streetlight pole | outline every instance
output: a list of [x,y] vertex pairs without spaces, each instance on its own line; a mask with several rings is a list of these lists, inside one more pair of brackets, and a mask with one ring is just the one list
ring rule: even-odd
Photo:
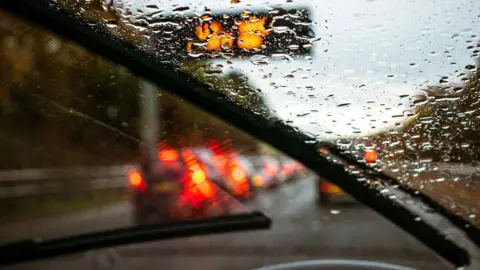
[[157,157],[157,143],[159,131],[159,103],[157,99],[157,90],[155,86],[151,83],[147,81],[143,81],[142,86],[143,101],[140,105],[141,109],[141,137],[146,146],[143,150],[142,154],[146,159],[150,166]]

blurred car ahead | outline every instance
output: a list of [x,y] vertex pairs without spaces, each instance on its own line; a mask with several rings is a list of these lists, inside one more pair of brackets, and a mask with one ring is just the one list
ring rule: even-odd
[[[331,202],[332,198],[335,198],[349,196],[344,191],[337,186],[331,183],[326,180],[320,178],[316,181],[317,185],[317,201],[319,205]],[[363,161],[369,164],[373,164],[377,163],[378,158],[376,149],[367,149],[363,151]]]
[[199,218],[207,214],[208,206],[215,197],[215,187],[212,182],[208,179],[205,171],[196,160],[192,153],[180,152],[172,148],[159,151],[158,155],[159,159],[151,164],[144,163],[139,170],[134,170],[129,173],[129,181],[133,191],[132,201],[133,205],[133,216],[135,223],[139,225],[171,220]]
[[250,158],[252,164],[255,171],[255,175],[252,179],[253,185],[260,188],[272,188],[278,186],[279,182],[279,177],[280,163],[276,159],[269,156],[260,155],[254,156]]
[[300,173],[301,168],[297,162],[291,158],[285,155],[283,155],[279,157],[280,167],[281,165],[281,167],[279,172],[283,178],[287,181],[291,181],[296,179],[300,177]]
[[238,199],[242,200],[251,198],[254,194],[253,188],[246,170],[245,170],[244,165],[234,153],[225,154],[221,153],[216,154],[208,148],[193,148],[192,150],[198,160],[206,169],[211,180],[217,185],[231,195]]
[[256,174],[256,171],[252,162],[249,157],[242,155],[237,155],[238,163],[240,167],[244,170],[247,176],[248,181],[250,186],[254,193],[256,192],[257,186],[255,186],[253,182]]

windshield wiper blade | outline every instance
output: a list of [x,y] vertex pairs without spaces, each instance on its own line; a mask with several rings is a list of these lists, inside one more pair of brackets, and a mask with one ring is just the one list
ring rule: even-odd
[[[313,139],[281,121],[256,114],[237,104],[231,102],[225,94],[215,91],[209,86],[196,80],[188,75],[181,72],[171,63],[157,62],[151,54],[142,51],[137,47],[121,40],[108,33],[101,25],[87,22],[64,10],[59,9],[49,1],[15,0],[17,1],[0,1],[0,8],[44,27],[116,63],[127,67],[131,72],[149,80],[165,90],[178,96],[204,110],[226,121],[257,138],[266,142],[301,162],[321,176],[337,185],[356,199],[374,210],[422,242],[448,261],[459,267],[469,264],[469,255],[467,251],[446,237],[433,226],[425,222],[416,220],[416,215],[392,200],[379,195],[377,191],[370,188],[357,181],[356,177],[347,172],[341,165],[335,164],[319,154],[316,145],[308,143]],[[464,227],[458,227],[464,231]]]
[[84,234],[65,238],[42,241],[40,240],[31,240],[8,244],[0,246],[0,266],[4,266],[76,253],[82,252],[93,249],[97,249],[119,245],[161,240],[192,236],[244,231],[264,229],[269,229],[271,226],[271,220],[266,216],[259,212],[255,212],[250,214],[243,214],[188,221],[181,221],[109,230]]

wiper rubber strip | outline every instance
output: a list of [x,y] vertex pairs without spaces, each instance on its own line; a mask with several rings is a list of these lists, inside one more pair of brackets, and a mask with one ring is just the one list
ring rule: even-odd
[[[198,107],[226,121],[257,138],[267,142],[278,149],[298,160],[324,178],[343,189],[357,200],[371,208],[422,242],[448,261],[458,267],[468,265],[470,261],[468,252],[447,238],[434,227],[423,221],[417,221],[415,214],[400,206],[391,199],[379,195],[377,191],[366,187],[340,165],[334,163],[319,155],[316,145],[304,143],[313,139],[276,119],[268,119],[230,101],[226,95],[212,89],[208,86],[181,72],[170,63],[158,63],[153,55],[142,51],[138,48],[111,35],[100,25],[86,22],[67,11],[56,7],[52,2],[45,0],[17,0],[13,1],[0,1],[0,8],[30,21],[79,44],[89,50],[127,68],[133,73],[150,81],[169,92],[175,94]],[[465,232],[464,227],[459,228]]]
[[60,256],[82,252],[87,250],[104,248],[118,245],[170,239],[192,236],[245,231],[263,229],[267,229],[271,227],[271,220],[260,212],[255,212],[250,214],[244,214],[202,219],[201,220],[183,221],[172,222],[161,224],[156,224],[96,232],[54,240],[38,241],[32,240],[19,242],[0,246],[0,266],[4,266]]

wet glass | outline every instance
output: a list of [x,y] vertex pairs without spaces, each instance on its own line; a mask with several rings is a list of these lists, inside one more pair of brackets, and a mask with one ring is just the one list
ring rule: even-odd
[[476,128],[478,121],[477,113],[479,41],[475,25],[479,24],[478,2],[469,0],[432,2],[414,1],[323,1],[317,4],[306,1],[267,1],[260,3],[248,1],[203,1],[199,4],[180,1],[103,1],[83,3],[64,0],[56,1],[63,8],[68,9],[83,18],[95,21],[111,32],[128,40],[177,68],[212,86],[212,91],[221,91],[231,97],[233,101],[267,117],[273,115],[320,141],[332,141],[344,148],[345,143],[365,161],[361,152],[367,148],[376,149],[378,156],[376,168],[396,177],[404,184],[419,190],[475,225],[480,225],[478,199],[479,191],[477,165],[478,156]]
[[[0,146],[4,155],[0,162],[0,243],[33,238],[55,238],[102,230],[177,220],[188,220],[260,210],[273,218],[275,226],[271,231],[197,237],[128,246],[18,266],[10,269],[63,269],[71,266],[87,268],[125,267],[150,269],[153,264],[178,269],[197,267],[247,269],[286,261],[344,256],[402,264],[420,268],[445,269],[445,264],[420,243],[331,185],[325,188],[335,194],[326,202],[319,201],[322,181],[295,161],[175,96],[131,74],[126,70],[86,51],[80,47],[5,13],[0,13],[1,48]],[[377,150],[378,166],[386,165],[404,181],[415,186],[413,171],[422,162],[431,165],[426,173],[441,174],[426,157],[409,159],[405,166],[390,162],[375,139],[340,129],[347,119],[361,118],[358,112],[372,111],[390,89],[386,86],[365,107],[356,101],[336,100],[338,92],[355,100],[374,93],[366,78],[363,86],[334,87],[334,69],[343,71],[337,81],[362,80],[332,63],[343,65],[350,59],[328,50],[343,50],[328,33],[340,29],[328,25],[340,7],[330,2],[320,9],[307,3],[262,4],[254,20],[245,10],[255,9],[248,3],[211,3],[211,10],[187,4],[170,4],[166,12],[159,4],[130,1],[56,1],[60,5],[102,25],[109,31],[174,64],[178,68],[212,85],[212,90],[228,94],[232,100],[266,117],[276,116],[321,140],[334,140],[338,145],[362,158],[366,150]],[[206,20],[198,32],[196,24],[189,28],[193,32],[169,31],[160,27],[176,27],[184,21]],[[222,33],[202,39],[202,33],[216,30],[209,15],[234,34],[230,37]],[[180,32],[186,43],[180,46],[166,36]],[[384,144],[393,132],[374,137]],[[359,72],[367,72],[366,62],[358,59]],[[464,187],[463,182],[452,178],[442,181]],[[446,185],[439,198],[444,199],[453,186]],[[377,111],[373,118],[384,117],[386,109]],[[172,48],[179,50],[176,55],[167,55]],[[379,76],[377,80],[386,82],[391,78]],[[470,216],[472,207],[468,205],[464,209]],[[452,197],[457,202],[473,202]],[[399,98],[409,100],[402,91]],[[271,22],[278,15],[277,25]],[[158,16],[163,22],[155,25]],[[473,189],[466,189],[467,198]],[[378,108],[389,108],[386,103]],[[411,140],[402,136],[402,142]]]
[[[90,53],[80,47],[3,12],[0,16],[1,43],[0,47],[1,61],[0,148],[3,153],[0,163],[0,243],[31,239],[50,239],[109,229],[174,221],[198,219],[251,212],[256,209],[238,201],[253,197],[261,186],[254,186],[251,181],[258,172],[247,165],[252,155],[281,155],[260,142],[176,97],[133,75],[127,70]],[[305,173],[304,167],[297,167],[296,173]]]

